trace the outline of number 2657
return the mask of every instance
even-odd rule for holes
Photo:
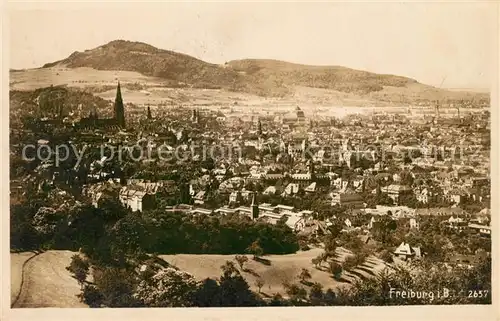
[[[469,290],[468,293],[468,297],[471,298],[483,298],[488,296],[489,291],[487,290]]]

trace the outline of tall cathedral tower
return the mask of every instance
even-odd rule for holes
[[[116,95],[114,106],[115,120],[116,118],[117,124],[121,127],[125,127],[125,115],[123,102],[121,92],[120,83],[118,82],[117,90]]]

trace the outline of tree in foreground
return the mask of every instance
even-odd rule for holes
[[[77,254],[76,254],[72,256],[70,264],[67,268],[65,269],[69,271],[78,282],[81,288],[82,289],[87,277],[89,270],[89,263],[88,261]]]
[[[258,293],[261,293],[261,289],[264,285],[265,283],[263,279],[262,278],[259,278],[255,281],[255,285],[258,289]]]
[[[268,304],[270,306],[286,306],[285,301],[282,296],[278,293],[274,294]]]
[[[247,256],[243,255],[237,255],[236,254],[235,259],[239,265],[242,270],[246,270],[244,268],[244,265],[248,260]]]
[[[296,284],[286,284],[285,287],[286,293],[289,297],[293,305],[294,304],[302,305],[306,303],[307,296],[307,292],[304,288],[299,286]]]
[[[123,268],[111,267],[99,268],[101,267],[96,267],[93,274],[94,278],[94,285],[101,295],[102,299],[101,306],[110,307],[138,307],[143,305],[140,300],[133,296],[137,283],[136,274],[132,271]]]
[[[326,290],[323,296],[323,301],[325,305],[330,306],[335,304],[336,300],[336,296],[335,292],[331,289],[330,288]]]
[[[326,252],[323,252],[317,256],[315,258],[311,259],[311,263],[318,269],[323,263],[327,261],[329,257],[334,257],[334,255],[335,254],[331,255],[333,253],[328,252],[324,251]],[[334,253],[334,249],[333,252]]]
[[[311,259],[311,263],[313,264],[316,269],[318,269],[318,267],[320,263],[319,259],[320,258],[316,257]]]
[[[231,261],[227,261],[226,264],[221,267],[223,272],[220,278],[221,300],[221,305],[227,307],[256,306],[259,304],[256,296],[250,289],[250,287]]]
[[[232,261],[227,261],[220,267],[223,273],[223,275],[228,276],[239,274],[239,272]]]
[[[390,251],[386,250],[384,250],[380,255],[380,259],[387,263],[393,263],[393,257]]]
[[[311,304],[312,305],[317,306],[319,305],[323,305],[324,298],[324,294],[322,289],[322,285],[319,283],[314,283],[312,287],[311,288],[309,295],[309,300]]]
[[[91,285],[87,284],[83,286],[81,293],[76,296],[84,303],[88,305],[92,308],[98,308],[102,306],[104,299],[104,297],[97,287],[93,285]]]
[[[306,284],[312,277],[308,269],[304,268],[301,271],[300,275],[299,273],[299,278],[301,282],[301,283]]]
[[[197,290],[193,297],[194,298],[193,305],[197,307],[218,307],[222,306],[221,289],[217,281],[213,279],[208,278],[204,280],[199,285]]]
[[[146,306],[153,307],[180,307],[191,306],[194,294],[197,288],[197,284],[193,276],[186,272],[177,270],[169,267],[158,271],[152,278],[151,280],[143,280],[139,283],[135,292],[134,296],[144,302]]]
[[[344,261],[342,265],[343,270],[349,270],[357,266],[358,260],[356,257],[356,255],[349,255]]]
[[[455,267],[448,267],[443,264],[439,264],[424,262],[417,262],[410,267],[398,267],[392,273],[387,269],[383,271],[376,277],[356,282],[340,298],[341,304],[358,306],[373,305],[422,305],[477,304],[491,304],[491,263],[485,261],[470,269]],[[405,289],[410,289],[416,293],[419,292],[434,293],[434,296],[405,297],[390,295],[392,289],[398,290]],[[472,297],[465,293],[463,289],[470,289]],[[449,295],[443,295],[444,291],[448,291]]]
[[[341,265],[336,262],[330,262],[329,268],[330,270],[330,272],[334,278],[338,280],[339,279],[341,275],[343,270]]]
[[[263,255],[263,250],[261,246],[260,245],[259,240],[255,240],[247,249],[247,252],[253,254],[253,259],[255,260],[259,257]]]

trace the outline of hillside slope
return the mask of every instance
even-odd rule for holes
[[[348,68],[339,66],[314,66],[297,64],[275,60],[251,59],[237,60],[228,62],[227,65],[232,69],[255,77],[259,79],[274,79],[279,82],[288,86],[303,86],[317,88],[333,89],[343,92],[353,92],[368,93],[382,90],[384,86],[403,87],[412,84],[417,84],[417,81],[409,78],[391,75],[377,74]]]
[[[9,92],[10,100],[10,123],[11,129],[21,125],[24,116],[37,117],[43,117],[56,118],[60,113],[63,117],[69,114],[74,114],[83,117],[87,117],[90,111],[94,108],[103,117],[110,117],[112,114],[111,101],[98,97],[87,91],[80,90],[66,86],[51,86],[49,87],[39,88],[35,90],[23,90],[25,91],[12,90]]]
[[[286,297],[285,283],[293,283],[300,284],[299,276],[303,268],[308,270],[311,275],[310,281],[320,283],[325,290],[329,288],[336,291],[350,286],[355,279],[361,280],[374,277],[386,268],[392,268],[377,258],[371,255],[366,262],[349,271],[344,271],[340,279],[336,281],[331,275],[325,263],[317,270],[310,261],[324,251],[318,248],[313,249],[285,255],[267,255],[263,257],[269,261],[269,265],[257,262],[250,257],[243,271],[236,262],[233,255],[199,255],[191,254],[159,255],[162,259],[182,270],[191,273],[199,282],[206,278],[219,279],[221,272],[221,266],[228,261],[232,261],[246,280],[253,291],[258,292],[256,281],[260,278],[264,283],[261,292],[262,296],[268,297],[278,293]],[[72,257],[76,252],[56,250],[50,250],[35,256],[24,265],[23,264],[33,253],[10,253],[12,279],[11,284],[12,298],[19,297],[12,306],[16,308],[55,307],[75,308],[88,307],[76,297],[80,292],[80,288],[77,282],[66,269],[70,262]],[[337,248],[335,261],[342,263],[352,252],[342,248]],[[21,275],[24,279],[21,286]],[[308,289],[308,285],[301,285]]]
[[[166,80],[173,87],[189,87],[218,89],[255,94],[262,96],[286,96],[294,94],[297,86],[328,89],[346,93],[352,93],[365,96],[371,93],[379,92],[388,87],[401,88],[408,88],[425,90],[433,87],[423,85],[412,79],[399,76],[378,74],[339,66],[313,66],[296,64],[274,60],[264,60],[250,59],[230,61],[223,65],[208,63],[187,55],[167,50],[160,49],[144,43],[119,40],[115,40],[99,47],[81,52],[75,52],[65,59],[44,65],[44,68],[60,67],[73,68],[85,67],[100,70],[112,70],[138,72],[146,76],[157,77]]]
[[[116,40],[99,47],[81,52],[75,52],[65,59],[44,65],[43,69],[58,66],[63,66],[71,68],[86,67],[103,70],[135,71],[147,76],[151,76],[176,81],[180,85],[184,84],[202,88],[231,88],[234,84],[243,83],[243,76],[232,70],[226,69],[215,64],[208,63],[187,55],[167,50],[159,49],[145,43]]]

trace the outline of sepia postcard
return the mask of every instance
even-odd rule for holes
[[[273,320],[392,319],[499,320],[498,303],[498,93],[499,3],[491,2],[25,2],[4,2],[2,52],[5,160],[4,211],[2,217],[2,319],[72,319]]]

